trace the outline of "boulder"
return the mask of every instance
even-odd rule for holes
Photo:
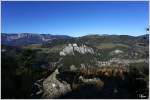
[[[70,71],[76,71],[77,69],[75,65],[71,65],[70,67]]]
[[[58,98],[63,95],[64,95],[69,92],[71,91],[71,87],[70,84],[66,83],[68,82],[62,81],[62,82],[58,80],[57,81],[56,75],[59,74],[58,69],[56,69],[55,72],[54,72],[48,77],[43,82],[43,89],[44,93],[43,94],[43,98],[47,98],[51,99],[54,98]]]

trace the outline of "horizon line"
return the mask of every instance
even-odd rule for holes
[[[54,33],[56,34],[52,33],[44,33],[40,32],[42,33],[32,32],[15,32],[9,33],[11,32],[5,33],[7,32],[1,32],[1,34],[26,34],[24,33],[29,34],[40,34],[38,35],[44,34],[53,35],[57,35],[58,36],[63,35],[71,37],[78,37],[89,36],[96,35],[101,36],[105,36],[109,35],[107,36],[114,35],[118,36],[122,35],[131,36],[135,37],[143,35],[149,35],[149,32],[144,34],[144,33],[140,35],[136,35],[122,34],[103,34],[91,33],[83,35],[77,36],[73,36],[65,34],[60,34]]]

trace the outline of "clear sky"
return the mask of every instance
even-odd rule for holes
[[[145,29],[148,25],[148,1],[119,1],[100,1],[86,2],[68,1],[64,2],[58,1],[44,1],[37,1],[4,1],[6,2],[2,2],[2,7],[1,12],[2,10],[2,32],[7,33],[20,33],[24,32],[33,33],[42,33],[57,34],[75,36],[81,36],[89,34],[110,34],[131,35],[135,36],[139,35],[146,34]]]

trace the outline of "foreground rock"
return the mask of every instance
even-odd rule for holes
[[[43,98],[58,98],[63,95],[64,95],[69,92],[71,91],[71,87],[70,84],[66,83],[68,82],[62,81],[62,82],[58,80],[57,81],[56,75],[59,74],[58,69],[56,69],[55,72],[52,73],[48,78],[44,80],[43,85],[44,95],[43,93]]]

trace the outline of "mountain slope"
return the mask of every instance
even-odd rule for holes
[[[38,34],[28,33],[24,33],[16,34],[18,33],[10,34],[2,33],[1,36],[1,43],[6,45],[15,46],[20,46],[32,44],[41,44],[45,42],[51,41],[57,39],[67,39],[71,37],[64,35],[58,35],[44,34]]]

